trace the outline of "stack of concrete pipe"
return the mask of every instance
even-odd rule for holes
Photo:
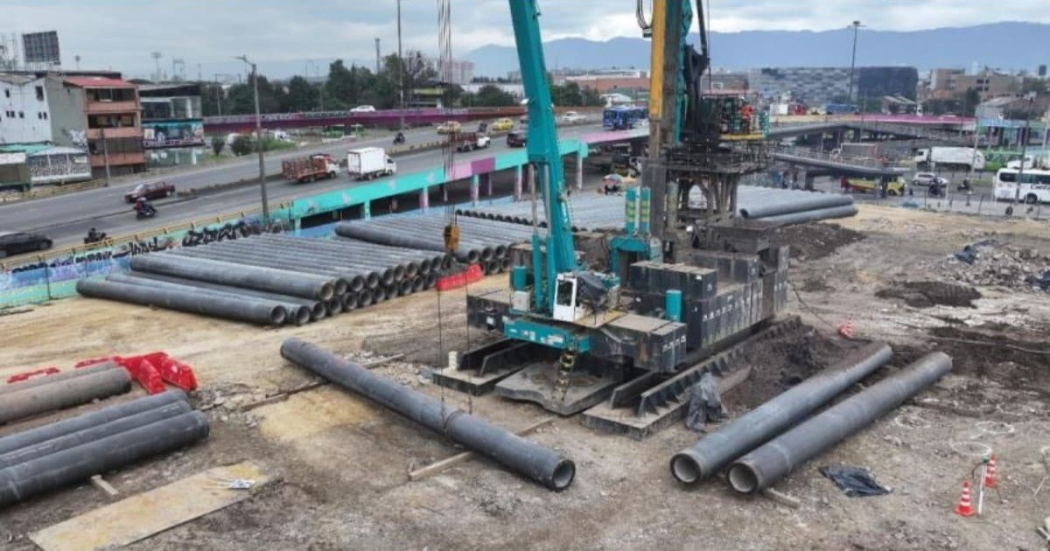
[[[266,234],[249,238],[175,250],[131,259],[131,273],[110,275],[104,280],[84,280],[78,283],[78,290],[82,295],[154,306],[263,325],[302,324],[434,287],[440,272],[450,266],[452,259],[442,252],[386,246],[350,239],[312,239]]]
[[[109,362],[105,363],[44,376],[40,376],[24,381],[0,386],[0,425],[49,412],[79,405],[129,391],[131,384],[130,374],[123,368]]]
[[[192,411],[185,394],[180,391],[169,391],[163,393],[123,403],[8,436],[0,439],[0,507],[11,505],[37,495],[86,480],[93,476],[117,469],[149,457],[182,448],[206,437],[209,431],[208,421],[202,412]]]
[[[760,219],[782,225],[789,225],[834,218],[850,217],[857,213],[852,196],[795,190],[789,190],[747,186],[739,186],[738,213],[744,219]],[[589,194],[573,195],[569,200],[574,230],[583,231],[614,230],[623,227],[625,200],[623,195],[610,196]],[[520,224],[531,225],[532,202],[523,201],[482,208],[465,208],[458,211],[461,216]],[[542,205],[538,211],[540,218],[539,226],[546,226]]]
[[[383,245],[434,251],[445,251],[444,230],[448,222],[442,214],[390,217],[340,223],[334,228],[338,236]],[[509,249],[515,244],[531,240],[532,231],[530,227],[519,224],[467,217],[458,217],[456,222],[460,229],[459,245],[454,254],[457,260],[466,263],[479,263],[487,274],[498,273],[510,268]]]
[[[816,415],[809,416],[852,386],[879,369],[892,358],[892,350],[885,343],[873,343],[857,351],[838,365],[808,379],[709,434],[692,446],[675,454],[670,462],[671,473],[681,483],[690,485],[711,477],[727,468],[731,487],[742,493],[752,493],[767,488],[803,464],[866,426],[935,382],[952,368],[952,359],[941,352],[933,353]]]

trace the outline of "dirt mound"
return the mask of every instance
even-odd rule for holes
[[[1050,290],[1050,287],[1040,286],[1039,282],[1047,279],[1046,275],[1050,270],[1050,254],[1043,254],[1036,249],[1022,248],[990,239],[972,244],[943,262],[942,271],[949,278],[961,282],[983,286],[1000,286],[1020,290],[1039,292]]]
[[[975,307],[973,301],[981,298],[981,294],[972,287],[948,283],[928,281],[920,281],[916,282],[906,282],[901,285],[879,290],[875,295],[880,298],[893,298],[900,299],[910,306],[918,308],[926,308],[938,305],[954,307]]]
[[[1045,338],[1039,335],[1031,335],[1031,340],[1024,340],[1022,334],[1017,334],[1016,338],[1008,338],[1001,335],[991,335],[978,330],[970,330],[951,327],[939,327],[929,331],[930,335],[936,337],[940,349],[953,357],[955,373],[993,378],[1002,384],[1021,386],[1034,384],[1044,387],[1050,384],[1050,372],[1046,368],[1046,364],[1050,357],[1050,347],[1045,342]]]
[[[791,245],[791,256],[801,261],[821,259],[832,254],[841,247],[860,241],[865,238],[865,234],[833,224],[802,224],[778,229],[771,237],[771,242],[776,246]]]

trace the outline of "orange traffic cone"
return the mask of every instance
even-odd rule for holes
[[[853,326],[852,317],[845,322],[845,323],[838,326],[837,329],[837,333],[841,336],[847,339],[853,339]]]
[[[960,500],[954,511],[955,513],[965,517],[969,517],[975,514],[971,501],[970,489],[970,485],[968,481],[964,481]]]
[[[996,459],[994,453],[990,458],[987,465],[982,483],[985,488],[997,488],[996,471]]]

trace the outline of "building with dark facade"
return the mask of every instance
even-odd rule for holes
[[[850,67],[789,67],[752,69],[748,76],[748,88],[763,98],[774,99],[787,95],[796,100],[811,106],[823,105],[848,96],[850,89]],[[918,83],[918,70],[913,67],[857,67],[854,73],[854,98],[880,98],[884,96],[900,96],[911,99],[915,99]]]

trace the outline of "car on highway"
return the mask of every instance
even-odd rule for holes
[[[584,115],[574,111],[569,111],[562,114],[561,121],[564,123],[572,124],[581,122],[586,121],[587,117]]]
[[[45,250],[51,248],[53,244],[51,239],[45,236],[38,234],[19,232],[0,232],[0,258],[29,252]]]
[[[376,108],[371,105],[361,105],[351,109],[350,112],[355,113],[376,112]]]
[[[927,186],[935,183],[942,186],[946,186],[950,183],[947,179],[930,172],[916,172],[911,180],[912,185]]]
[[[448,121],[437,126],[437,133],[442,135],[447,134],[452,134],[457,133],[461,131],[462,126],[459,122],[455,121]]]
[[[140,198],[144,198],[148,200],[152,200],[171,196],[175,194],[175,186],[168,182],[156,182],[152,183],[146,183],[137,185],[131,192],[125,194],[124,199],[126,203],[134,203]]]
[[[506,143],[508,147],[525,147],[527,140],[527,132],[523,129],[521,130],[513,131],[507,134]]]
[[[513,130],[515,124],[513,120],[509,118],[502,118],[497,120],[490,125],[490,131],[495,132],[504,132]]]

